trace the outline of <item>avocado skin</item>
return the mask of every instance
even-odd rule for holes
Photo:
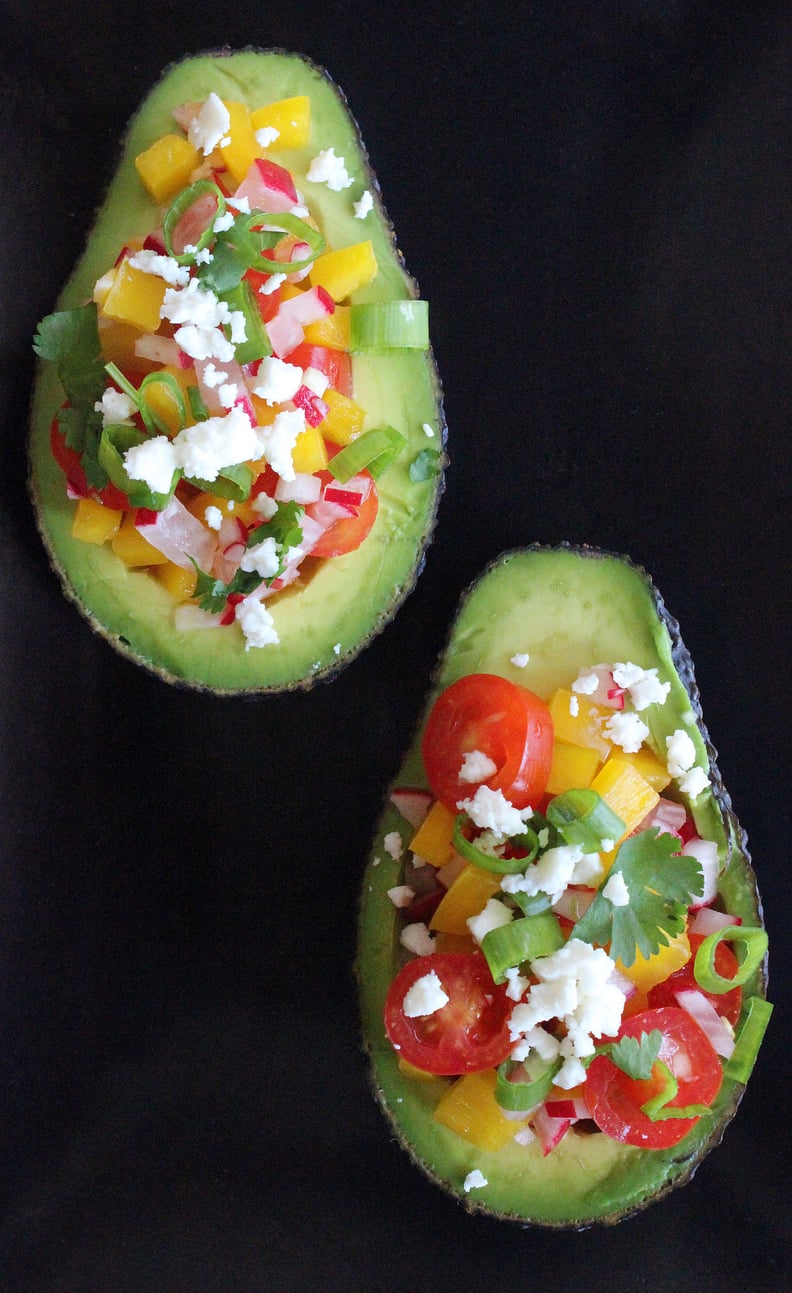
[[[499,673],[546,696],[588,663],[629,659],[672,679],[672,691],[652,726],[652,740],[660,743],[686,709],[692,711],[697,726],[688,728],[700,757],[707,756],[713,793],[702,797],[694,816],[701,831],[717,841],[724,862],[720,888],[726,907],[752,925],[761,923],[763,913],[746,841],[717,768],[713,748],[703,720],[693,665],[674,620],[646,572],[626,557],[590,547],[563,544],[553,548],[538,545],[501,554],[464,594],[446,647],[439,660],[416,735],[391,788],[427,785],[420,756],[420,737],[436,695],[462,675],[478,671]],[[745,1088],[726,1079],[713,1107],[681,1143],[666,1151],[646,1151],[618,1144],[601,1134],[581,1135],[571,1132],[545,1160],[536,1144],[527,1149],[513,1145],[495,1155],[479,1151],[434,1122],[430,1115],[443,1086],[440,1078],[421,1084],[402,1077],[381,1023],[384,999],[396,965],[397,915],[386,890],[398,882],[399,866],[383,848],[384,835],[398,829],[408,843],[409,830],[388,799],[364,878],[361,894],[356,972],[360,997],[362,1035],[372,1090],[399,1140],[419,1168],[472,1212],[478,1211],[524,1225],[580,1229],[596,1224],[612,1225],[649,1205],[689,1179],[705,1155],[719,1143]],[[481,1169],[489,1185],[465,1196],[462,1183],[473,1166]],[[766,995],[765,964],[744,992]],[[531,658],[525,670],[510,665],[511,654],[528,651]]]
[[[408,437],[408,447],[378,483],[381,507],[373,532],[357,552],[321,564],[311,577],[274,602],[280,644],[246,651],[241,631],[216,629],[178,633],[171,622],[175,603],[153,578],[125,567],[111,550],[71,539],[73,504],[65,496],[65,481],[49,450],[49,427],[63,396],[53,365],[38,363],[32,401],[29,447],[29,486],[39,533],[63,588],[94,629],[124,655],[170,683],[220,694],[266,693],[307,687],[336,675],[384,628],[410,593],[423,567],[444,486],[442,470],[424,483],[409,480],[409,463],[427,444],[440,451],[439,468],[444,467],[446,431],[440,382],[431,351],[352,357],[356,398],[368,411],[370,425],[391,424]],[[147,233],[156,220],[156,209],[140,183],[133,162],[135,155],[172,127],[171,109],[182,102],[204,98],[209,91],[253,105],[305,93],[312,99],[313,133],[309,147],[276,155],[301,179],[318,150],[334,146],[356,184],[338,195],[323,185],[310,185],[309,200],[332,247],[372,238],[380,270],[372,284],[355,294],[354,301],[413,298],[419,290],[407,273],[357,126],[343,95],[324,70],[299,54],[250,48],[234,52],[212,51],[170,65],[129,124],[120,161],[82,256],[54,308],[65,309],[89,299],[95,280],[114,260],[125,237]],[[353,219],[352,202],[365,187],[371,190],[376,210],[363,221]],[[427,422],[435,428],[435,438],[429,442],[421,428]]]

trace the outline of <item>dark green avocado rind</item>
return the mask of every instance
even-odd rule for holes
[[[127,570],[109,548],[85,544],[70,536],[74,504],[66,498],[63,477],[49,452],[49,426],[63,396],[52,364],[39,364],[33,398],[30,443],[30,485],[40,533],[66,591],[97,630],[126,655],[170,681],[223,693],[262,692],[309,686],[347,664],[393,616],[420,574],[442,490],[442,472],[421,483],[409,480],[409,462],[424,448],[444,449],[445,431],[440,383],[431,353],[398,353],[353,358],[355,397],[368,413],[367,425],[390,424],[407,436],[409,445],[378,483],[381,508],[372,534],[356,552],[321,564],[311,581],[273,603],[280,644],[247,651],[239,628],[177,632],[172,621],[174,602],[155,580],[141,572]],[[171,109],[183,102],[205,98],[209,91],[253,106],[302,93],[311,96],[313,127],[309,148],[279,152],[277,159],[294,171],[331,248],[372,238],[379,268],[376,280],[353,295],[353,301],[415,298],[417,286],[406,273],[356,124],[341,93],[324,71],[300,56],[276,51],[249,51],[196,55],[169,68],[130,123],[121,159],[84,252],[56,305],[61,310],[89,300],[96,280],[113,262],[125,238],[148,233],[158,216],[135,171],[133,157],[173,127]],[[356,183],[340,194],[304,180],[312,157],[332,145]],[[376,210],[364,220],[354,219],[352,204],[367,187],[372,193]],[[421,429],[426,422],[436,431],[432,440]]]
[[[698,762],[708,769],[714,792],[702,795],[695,813],[701,832],[718,843],[723,865],[720,889],[726,908],[752,924],[761,923],[761,905],[744,835],[721,781],[702,716],[692,663],[673,620],[645,572],[625,558],[591,548],[533,548],[506,553],[491,565],[464,596],[447,645],[437,667],[416,736],[392,787],[427,785],[420,756],[420,736],[436,695],[460,676],[479,671],[498,673],[547,697],[558,685],[567,685],[585,664],[630,660],[646,668],[656,666],[673,687],[666,705],[653,707],[652,740],[665,753],[664,737],[683,723],[696,743]],[[375,1095],[407,1151],[432,1179],[462,1200],[466,1207],[524,1223],[573,1228],[619,1221],[688,1179],[708,1150],[717,1144],[738,1103],[744,1087],[726,1079],[713,1108],[678,1146],[666,1151],[645,1151],[618,1144],[601,1134],[583,1136],[570,1133],[546,1159],[536,1144],[526,1148],[514,1145],[496,1153],[481,1152],[433,1121],[432,1111],[442,1089],[442,1078],[424,1084],[402,1076],[382,1024],[384,998],[398,962],[397,937],[399,919],[386,891],[399,881],[400,864],[384,849],[384,835],[397,830],[408,845],[410,830],[388,799],[364,878],[359,917],[358,976],[363,1037]],[[488,1186],[463,1194],[463,1180],[476,1167],[484,1174]],[[744,992],[765,995],[766,973],[764,967]],[[523,670],[509,663],[514,653],[529,652],[530,662]]]

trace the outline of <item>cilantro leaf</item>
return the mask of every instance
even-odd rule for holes
[[[224,610],[229,596],[238,594],[244,597],[262,582],[261,577],[256,571],[248,572],[238,569],[228,583],[203,571],[192,558],[198,576],[194,596],[198,601],[200,608],[211,613],[219,613]]]
[[[420,451],[409,465],[408,472],[410,480],[416,483],[425,481],[438,474],[440,470],[440,452],[433,449],[425,448]]]
[[[297,503],[291,501],[279,504],[271,520],[263,522],[248,534],[245,546],[248,550],[268,538],[274,538],[279,548],[279,564],[276,572],[264,580],[268,585],[284,571],[288,552],[302,541],[303,533],[300,523],[303,514],[302,509]],[[198,576],[194,597],[198,598],[200,608],[211,613],[219,613],[224,609],[229,596],[237,595],[246,596],[262,583],[262,577],[256,570],[246,571],[238,568],[228,583],[205,572],[193,560]]]
[[[602,945],[610,943],[610,956],[627,967],[633,964],[638,953],[647,958],[683,931],[687,908],[693,898],[702,895],[704,890],[703,874],[697,859],[677,854],[679,845],[675,835],[661,834],[655,828],[628,838],[620,847],[609,874],[621,873],[631,898],[626,906],[615,906],[603,894],[604,882],[584,916],[576,924],[570,937]]]
[[[639,1037],[626,1036],[611,1044],[606,1052],[615,1065],[631,1078],[645,1080],[650,1078],[662,1043],[662,1032],[658,1029],[653,1029],[650,1033],[642,1032]]]
[[[102,429],[102,416],[93,407],[101,399],[107,384],[98,334],[96,305],[91,304],[50,314],[39,323],[33,344],[35,352],[43,359],[54,363],[68,403],[58,412],[58,421],[64,435],[67,446],[80,455],[88,485],[101,490],[109,478],[97,458]]]

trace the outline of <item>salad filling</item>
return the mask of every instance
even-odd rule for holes
[[[38,356],[56,365],[65,398],[51,425],[50,447],[75,507],[71,534],[87,544],[107,545],[127,568],[146,571],[172,594],[177,630],[219,627],[243,634],[246,650],[279,642],[274,596],[309,579],[318,561],[332,561],[365,543],[378,517],[377,481],[407,448],[409,438],[391,425],[370,425],[366,409],[354,399],[353,355],[428,350],[427,305],[419,300],[362,302],[357,296],[378,274],[375,249],[364,228],[375,199],[352,179],[334,148],[319,150],[299,175],[277,158],[311,146],[311,100],[303,95],[250,108],[210,93],[205,101],[181,104],[174,112],[174,127],[134,159],[139,178],[152,202],[151,230],[145,238],[129,239],[95,282],[91,301],[42,319],[34,342]],[[360,242],[331,246],[312,210],[312,192],[320,185],[345,193],[362,229]],[[423,481],[440,470],[440,451],[430,447],[436,428],[426,426],[427,445],[410,464],[410,480]]]
[[[546,700],[495,674],[468,674],[441,692],[428,717],[420,748],[429,789],[399,788],[391,798],[411,832],[392,832],[384,841],[390,855],[402,859],[400,882],[387,893],[399,913],[399,962],[385,1001],[384,1026],[405,1077],[420,1084],[438,1078],[433,1120],[470,1144],[488,1151],[537,1142],[545,1157],[568,1135],[602,1134],[625,1145],[660,1151],[678,1144],[713,1105],[725,1077],[747,1081],[772,1007],[761,997],[742,994],[766,956],[767,934],[728,913],[718,891],[722,864],[716,841],[700,836],[694,819],[695,803],[713,792],[689,734],[680,726],[656,749],[651,739],[650,709],[665,704],[671,686],[656,670],[618,661],[584,668]],[[487,1184],[474,1173],[466,1191]]]

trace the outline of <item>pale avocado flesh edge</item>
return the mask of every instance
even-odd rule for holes
[[[683,723],[694,739],[701,761],[707,759],[714,792],[703,796],[697,814],[700,832],[717,841],[724,865],[720,888],[726,908],[753,925],[761,922],[761,905],[744,835],[721,783],[701,714],[692,664],[677,629],[646,573],[626,558],[596,549],[561,546],[557,548],[534,547],[506,553],[491,565],[464,596],[429,691],[416,735],[391,787],[427,785],[420,756],[420,735],[436,695],[458,678],[473,671],[499,673],[547,698],[556,687],[568,684],[586,664],[630,660],[646,668],[656,667],[672,684],[671,696],[652,722],[652,741],[665,751],[664,736]],[[357,969],[363,1038],[374,1093],[405,1149],[431,1178],[460,1199],[467,1208],[527,1224],[580,1228],[596,1223],[611,1224],[647,1205],[689,1178],[702,1158],[720,1139],[739,1102],[744,1087],[726,1079],[713,1108],[680,1144],[666,1151],[646,1151],[622,1145],[598,1133],[583,1135],[570,1133],[546,1159],[537,1144],[490,1153],[476,1149],[434,1121],[431,1114],[442,1089],[441,1078],[425,1084],[405,1077],[384,1034],[383,1002],[396,968],[399,917],[386,891],[399,882],[400,865],[384,847],[385,834],[397,830],[408,844],[410,830],[388,799],[362,883]],[[488,1184],[465,1195],[462,1182],[472,1169],[479,1168]],[[765,995],[765,969],[743,991]],[[524,669],[510,664],[512,655],[527,652],[531,658]]]
[[[173,626],[174,601],[156,580],[141,572],[128,570],[110,550],[73,539],[71,530],[75,504],[66,498],[64,479],[49,450],[49,427],[63,396],[53,366],[39,363],[32,403],[29,453],[31,493],[41,537],[66,592],[96,629],[121,652],[171,682],[220,693],[266,692],[311,685],[350,661],[393,616],[418,578],[432,533],[443,485],[442,471],[422,482],[409,479],[409,464],[424,447],[438,449],[442,468],[446,433],[439,380],[431,351],[424,354],[403,352],[353,358],[354,397],[367,411],[367,427],[388,424],[407,436],[408,447],[379,481],[380,510],[373,532],[357,552],[319,564],[309,579],[272,603],[280,644],[248,650],[238,626],[178,633]],[[134,157],[172,127],[171,109],[182,102],[204,99],[209,92],[252,105],[308,93],[312,101],[313,133],[308,149],[278,152],[277,160],[294,171],[331,247],[372,239],[379,268],[375,280],[352,297],[355,301],[402,299],[417,296],[417,287],[405,270],[359,132],[342,95],[324,71],[299,55],[250,49],[234,53],[204,54],[173,65],[149,94],[129,126],[119,164],[83,254],[55,307],[70,308],[89,300],[96,280],[113,262],[125,238],[148,233],[158,214],[134,170]],[[325,185],[304,182],[309,163],[319,150],[333,147],[355,182],[348,190],[335,194]],[[376,210],[363,221],[354,218],[352,203],[367,187],[373,194]],[[430,440],[422,429],[427,423],[436,433]]]

